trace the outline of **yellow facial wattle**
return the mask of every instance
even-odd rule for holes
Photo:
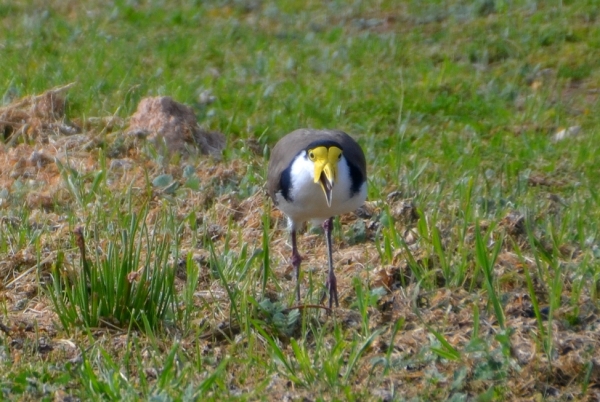
[[[330,147],[320,146],[315,148],[308,150],[308,157],[314,164],[314,183],[319,183],[321,186],[325,194],[328,206],[331,206],[332,194],[333,187],[337,179],[337,162],[341,159],[342,151],[340,148],[333,146]]]

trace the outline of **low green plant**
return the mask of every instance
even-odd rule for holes
[[[70,272],[64,265],[64,254],[60,252],[52,270],[52,283],[50,294],[55,310],[65,330],[69,331],[81,325],[90,328],[105,324],[127,328],[132,325],[143,330],[145,319],[151,328],[155,328],[174,315],[174,283],[175,269],[169,261],[171,246],[170,236],[161,236],[155,232],[151,234],[144,223],[146,212],[130,215],[128,227],[122,229],[119,238],[108,240],[105,251],[94,247],[93,258],[88,261],[83,231],[76,234],[81,254],[80,269]]]
[[[493,269],[496,260],[501,248],[502,242],[497,240],[494,243],[491,255],[489,253],[487,248],[486,241],[489,237],[493,227],[489,228],[485,236],[482,236],[479,222],[476,222],[475,229],[475,248],[476,260],[483,273],[486,288],[488,293],[488,297],[493,307],[496,318],[501,329],[505,330],[505,317],[504,313],[494,278]]]
[[[356,295],[356,300],[355,304],[361,317],[362,331],[362,336],[367,336],[371,334],[369,319],[369,309],[376,307],[377,303],[386,292],[385,288],[381,287],[373,289],[368,289],[357,276],[352,280]]]
[[[185,262],[186,270],[186,284],[184,288],[181,300],[183,304],[183,318],[180,320],[183,324],[183,328],[188,332],[191,328],[192,318],[195,306],[194,301],[194,296],[200,275],[200,271],[198,266],[193,259],[193,255],[189,252]]]
[[[56,163],[58,167],[65,186],[69,191],[77,203],[81,208],[86,208],[95,198],[99,192],[104,180],[106,176],[106,168],[97,171],[83,174],[74,168],[68,165],[68,160],[66,164],[61,163],[60,160],[56,159]]]
[[[100,398],[106,400],[135,400],[141,396],[146,399],[173,400],[173,398],[183,398],[183,400],[196,400],[211,391],[218,383],[220,377],[229,363],[229,359],[223,359],[220,363],[216,364],[214,370],[206,375],[202,380],[192,384],[188,381],[196,375],[195,367],[189,363],[182,352],[182,346],[176,342],[165,352],[166,356],[160,359],[154,359],[150,362],[143,362],[138,344],[134,341],[127,349],[127,353],[135,357],[131,370],[127,369],[100,346],[94,347],[89,351],[82,353],[81,364],[75,367],[70,367],[72,374],[76,374],[86,397]],[[145,368],[155,373],[156,379],[149,382],[143,376],[138,379],[132,374],[138,371],[144,371]]]
[[[259,302],[260,309],[265,319],[267,324],[272,324],[275,328],[277,332],[285,336],[290,337],[297,331],[300,317],[300,309],[296,308],[290,309],[285,308],[281,302],[272,302],[268,299],[264,299]]]

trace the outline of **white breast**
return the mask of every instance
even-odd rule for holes
[[[321,223],[331,217],[346,213],[351,212],[363,205],[366,199],[366,182],[360,187],[360,191],[351,195],[351,189],[352,183],[348,164],[343,155],[338,164],[338,172],[337,181],[334,185],[332,197],[331,206],[327,205],[325,195],[319,183],[314,183],[314,164],[306,158],[306,153],[304,152],[296,157],[291,168],[291,185],[290,194],[292,202],[285,200],[281,193],[277,193],[278,207],[289,217],[292,228],[296,228],[304,222],[309,220],[316,224]]]

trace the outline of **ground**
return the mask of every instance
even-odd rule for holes
[[[0,22],[7,33],[0,43],[8,68],[0,74],[4,95],[0,115],[0,369],[3,398],[14,400],[141,399],[381,400],[600,400],[598,225],[597,99],[599,84],[597,9],[592,2],[544,4],[525,2],[358,2],[352,3],[230,1],[172,5],[89,2],[31,3],[0,3]],[[369,168],[369,197],[364,208],[335,220],[334,251],[341,307],[328,311],[320,304],[327,263],[321,229],[308,227],[298,238],[303,260],[302,304],[296,304],[286,220],[267,197],[264,180],[270,147],[285,133],[302,126],[344,129],[364,147]],[[190,147],[177,153],[158,147],[142,133],[130,131],[130,119],[143,97],[165,95],[191,107],[202,130],[227,138],[225,150],[207,155]]]

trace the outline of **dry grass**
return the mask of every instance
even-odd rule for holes
[[[417,228],[419,217],[411,201],[392,194],[385,200],[371,200],[358,215],[350,214],[340,219],[342,234],[361,221],[366,232],[356,245],[352,236],[337,234],[334,255],[342,305],[331,316],[315,311],[303,316],[305,320],[317,319],[323,333],[332,333],[337,325],[348,334],[365,327],[378,335],[362,356],[350,389],[376,399],[391,397],[390,388],[400,389],[405,398],[429,395],[433,398],[447,398],[455,386],[470,396],[485,393],[494,384],[502,384],[502,395],[508,399],[558,395],[595,400],[600,382],[599,314],[596,296],[584,291],[575,304],[567,303],[556,309],[546,338],[540,331],[526,283],[526,270],[533,279],[536,295],[543,306],[548,305],[548,284],[540,282],[535,259],[530,252],[522,215],[509,213],[493,231],[492,238],[505,243],[494,266],[505,316],[506,333],[499,326],[485,291],[476,286],[420,288],[410,268],[410,259],[444,282],[431,251]],[[95,231],[93,211],[82,209],[72,211],[74,219],[65,220],[64,208],[76,204],[60,172],[66,165],[83,175],[100,170],[100,155],[124,133],[101,125],[70,137],[49,128],[64,115],[27,113],[22,107],[36,110],[35,102],[21,101],[3,109],[4,116],[23,116],[20,124],[46,128],[27,141],[5,144],[0,153],[0,188],[13,188],[18,180],[29,186],[20,199],[3,199],[3,230],[41,231],[37,240],[21,248],[4,241],[8,247],[0,266],[3,287],[0,294],[5,310],[2,329],[11,346],[9,359],[17,365],[30,352],[46,361],[75,362],[82,357],[80,348],[98,341],[118,362],[130,336],[140,337],[137,342],[146,343],[143,337],[115,327],[92,329],[92,338],[77,336],[66,339],[45,289],[58,249],[66,252],[65,266],[77,273],[79,264],[72,231],[76,222],[87,224],[86,231]],[[291,301],[294,284],[290,274],[290,253],[283,215],[273,208],[262,190],[242,200],[236,193],[217,194],[220,188],[237,185],[250,169],[260,169],[262,159],[254,156],[249,160],[194,159],[194,170],[207,191],[189,191],[169,201],[182,225],[180,255],[191,254],[201,270],[194,296],[196,322],[203,332],[179,332],[176,327],[164,329],[178,338],[184,351],[201,350],[214,356],[235,354],[237,340],[243,337],[240,324],[230,316],[231,301],[222,281],[210,273],[210,251],[198,246],[196,235],[210,237],[216,254],[239,253],[242,247],[257,248],[261,247],[263,211],[270,213],[270,257],[274,269],[265,293],[274,300]],[[114,194],[135,193],[138,204],[150,203],[147,223],[151,231],[163,229],[152,227],[164,211],[165,195],[156,189],[148,193],[147,178],[166,171],[179,181],[182,177],[182,165],[160,164],[141,151],[141,144],[133,140],[107,161],[106,191]],[[308,232],[300,237],[300,245],[305,257],[303,294],[307,294],[309,276],[315,283],[307,303],[318,303],[320,285],[325,276],[326,256],[323,235]],[[383,261],[375,239],[381,236],[383,211],[391,211],[396,228],[409,248],[398,248],[391,261]],[[268,384],[269,399],[314,398],[329,391],[320,384],[315,389],[291,386],[287,377],[274,374]],[[385,289],[377,303],[367,306],[366,319],[357,308],[356,279],[364,289]],[[565,244],[560,264],[576,264],[584,255],[575,244]],[[431,333],[438,332],[458,354],[451,360],[442,359],[429,347],[445,349]],[[232,367],[230,385],[246,393],[249,386],[236,382],[236,369]],[[195,211],[203,232],[183,222]],[[28,213],[21,218],[12,214],[21,198]],[[570,300],[573,282],[563,284],[561,299]],[[441,228],[442,240],[449,245],[454,227]],[[178,276],[176,287],[180,293],[187,282],[185,274]],[[270,360],[266,346],[261,346],[256,355]],[[584,376],[590,384],[587,395],[580,392]],[[511,244],[520,244],[525,256],[514,254]],[[259,282],[244,290],[260,295]],[[540,179],[529,177],[530,186],[546,185]],[[474,227],[469,228],[466,242],[472,244]],[[477,331],[473,326],[474,314],[481,315]],[[144,375],[150,380],[157,375],[149,367]],[[281,337],[286,353],[290,353],[289,341]],[[28,99],[54,99],[47,94]],[[553,345],[549,353],[543,346],[544,341]],[[309,330],[307,346],[316,335]],[[168,336],[160,341],[168,351]],[[567,322],[576,315],[576,323],[568,326]],[[33,345],[34,350],[28,350],[22,345]],[[393,329],[401,321],[400,331]],[[96,247],[103,247],[102,238]]]
[[[344,2],[250,1],[180,2],[165,8],[151,2],[0,2],[0,25],[6,29],[0,47],[5,68],[0,71],[4,104],[0,108],[0,385],[3,398],[27,400],[113,399],[226,400],[600,400],[599,222],[597,116],[599,77],[597,6],[591,2],[538,3],[489,1],[440,3],[373,1]],[[369,200],[365,207],[336,221],[334,249],[341,305],[329,315],[318,305],[327,271],[323,234],[310,228],[298,238],[303,260],[302,295],[306,306],[295,306],[288,237],[283,215],[272,207],[263,188],[269,148],[283,134],[299,127],[338,128],[353,134],[364,148],[369,166]],[[177,305],[159,325],[136,330],[109,317],[92,329],[76,321],[63,328],[50,298],[56,267],[71,284],[79,277],[82,263],[75,230],[82,227],[90,262],[101,262],[134,214],[142,215],[149,232],[168,242]],[[148,121],[142,117],[132,133],[131,118],[143,98],[168,96],[190,106],[183,147],[192,149],[200,132],[224,133],[228,143],[222,153],[174,155],[147,139]],[[135,242],[143,255],[152,255],[141,235]]]

